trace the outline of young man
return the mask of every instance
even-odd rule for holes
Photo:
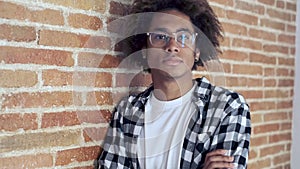
[[[120,102],[115,108],[103,147],[103,151],[99,159],[99,168],[127,168],[158,169],[201,168],[205,169],[224,168],[246,168],[248,156],[251,129],[249,108],[242,96],[229,90],[214,86],[205,78],[193,79],[192,71],[198,65],[205,65],[206,61],[216,58],[217,53],[214,48],[218,49],[221,35],[221,27],[214,13],[206,0],[136,0],[133,4],[132,13],[150,12],[148,19],[142,26],[146,27],[144,32],[130,38],[130,53],[141,51],[146,57],[146,61],[151,73],[153,84],[146,90],[135,96],[131,95]]]

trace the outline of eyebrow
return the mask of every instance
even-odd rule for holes
[[[171,32],[167,29],[165,28],[158,28],[160,27],[156,28],[152,31],[159,31],[169,33]],[[191,31],[187,28],[180,28],[176,30],[176,32],[185,31],[191,33],[193,32]]]

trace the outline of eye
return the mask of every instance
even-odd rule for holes
[[[167,40],[168,38],[168,36],[164,34],[161,34],[153,33],[153,38],[156,40]]]
[[[181,33],[183,34],[178,34],[177,40],[180,42],[183,42],[191,39],[191,35],[187,33]]]

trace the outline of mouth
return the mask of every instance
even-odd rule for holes
[[[176,56],[170,55],[172,56],[168,56],[162,60],[163,63],[170,66],[175,66],[180,64],[183,63],[183,60],[180,58]]]

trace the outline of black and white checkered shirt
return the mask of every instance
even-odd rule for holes
[[[228,150],[228,155],[233,156],[236,168],[241,169],[245,169],[248,159],[251,129],[251,125],[249,108],[242,96],[234,92],[218,87],[211,85],[209,81],[205,78],[195,79],[197,85],[192,99],[198,109],[189,122],[182,147],[180,168],[187,169],[195,169],[202,168],[207,153],[217,149],[224,149]],[[99,168],[119,169],[139,168],[139,159],[137,151],[137,140],[144,125],[144,115],[146,102],[148,101],[150,94],[153,90],[153,85],[148,89],[136,96],[130,96],[122,100],[114,109],[112,119],[109,126],[103,147],[103,151],[99,159]]]

